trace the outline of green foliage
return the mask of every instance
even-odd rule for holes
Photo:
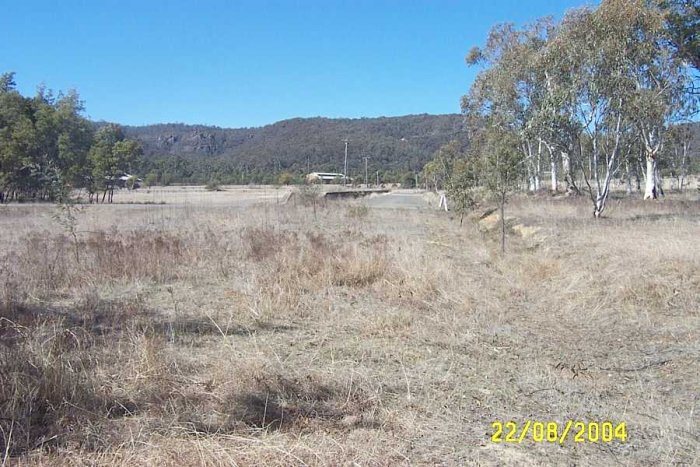
[[[487,125],[482,126],[474,135],[468,152],[458,151],[454,145],[448,145],[436,153],[436,157],[431,163],[435,166],[444,167],[446,177],[444,184],[449,201],[450,209],[462,217],[476,205],[477,193],[484,188],[499,203],[505,203],[508,193],[517,189],[524,176],[523,170],[524,160],[519,148],[519,141],[516,134],[493,120],[489,120]]]
[[[401,187],[404,188],[414,188],[416,185],[416,174],[412,172],[405,172],[401,174],[400,179]]]
[[[7,72],[0,74],[0,93],[10,92],[15,89],[16,84],[14,80],[15,72]]]
[[[523,155],[519,148],[519,140],[512,130],[507,129],[494,121],[490,126],[486,127],[479,136],[479,153],[476,162],[476,172],[484,187],[499,200],[504,201],[507,194],[517,189],[524,176],[523,169],[524,164]]]
[[[162,185],[165,186],[170,186],[173,182],[174,184],[174,177],[172,173],[170,172],[166,172],[164,173],[163,173],[160,179]]]
[[[479,169],[477,156],[473,155],[469,155],[462,159],[455,160],[452,166],[450,174],[446,181],[445,186],[446,191],[450,204],[450,209],[460,215],[460,220],[469,211],[475,207],[476,203],[476,194],[479,188],[479,182],[478,175]]]
[[[102,191],[110,196],[108,201],[112,201],[114,188],[122,175],[129,173],[142,153],[141,145],[135,141],[125,139],[122,128],[118,125],[111,124],[102,127],[95,134],[94,141],[89,153],[89,160],[92,170],[91,184],[90,188],[92,192],[98,193]]]
[[[205,185],[205,189],[209,191],[223,191],[222,187],[220,186],[220,182],[216,179],[212,179]]]
[[[5,199],[55,199],[64,197],[71,187],[82,187],[84,182],[87,155],[92,139],[92,125],[80,115],[83,110],[82,102],[74,91],[54,97],[51,92],[41,87],[34,98],[24,97],[15,90],[14,73],[5,73],[0,78],[0,191]]]
[[[455,171],[455,164],[457,164],[463,159],[465,150],[462,142],[453,140],[439,148],[435,154],[433,159],[426,164],[423,169],[422,176],[428,183],[428,185],[436,190],[446,188]]]
[[[15,90],[14,73],[5,73],[0,76],[0,200],[67,200],[72,188],[87,188],[91,191],[113,187],[114,178],[133,167],[141,153],[138,143],[125,139],[120,129],[105,127],[95,133],[93,125],[81,115],[85,107],[75,91],[55,95],[42,86],[33,98],[25,97]]]
[[[79,265],[80,261],[80,246],[78,238],[78,232],[77,228],[78,222],[78,215],[82,212],[82,207],[73,203],[69,199],[65,202],[58,204],[55,212],[52,217],[64,230],[70,237],[73,243],[75,260]]]
[[[158,182],[158,177],[157,173],[153,172],[150,172],[145,176],[144,181],[144,185],[147,187],[155,186]]]
[[[295,177],[292,173],[285,171],[280,174],[277,178],[277,184],[282,185],[288,185],[292,184],[296,182],[296,178]]]
[[[425,165],[422,174],[429,187],[435,190],[445,190],[448,198],[450,210],[459,214],[461,219],[476,204],[475,193],[478,187],[477,169],[475,156],[468,154],[462,143],[458,141],[451,141],[440,148],[435,154],[433,159]]]
[[[700,71],[700,3],[696,0],[656,0],[656,3],[663,13],[666,27],[667,38],[681,58],[689,62],[696,70]]]
[[[610,192],[611,180],[629,155],[643,152],[650,167],[655,166],[670,124],[688,118],[697,108],[697,102],[689,96],[691,76],[668,40],[669,12],[665,14],[651,2],[640,0],[603,0],[597,8],[583,8],[570,11],[559,24],[545,18],[520,29],[511,24],[498,25],[493,28],[484,47],[472,49],[467,58],[468,64],[484,66],[469,92],[462,100],[462,107],[472,132],[485,138],[482,144],[489,148],[484,154],[499,155],[498,160],[480,157],[483,183],[500,185],[490,187],[490,191],[505,193],[511,175],[498,169],[510,166],[509,158],[519,158],[531,190],[539,189],[545,149],[549,154],[549,166],[557,168],[557,154],[562,154],[562,167],[568,190],[573,184],[572,167],[582,175],[594,206],[594,216],[601,216]],[[506,140],[498,144],[483,131],[487,127],[498,128]],[[671,10],[678,11],[680,3],[670,0]],[[652,172],[646,179],[656,180]]]

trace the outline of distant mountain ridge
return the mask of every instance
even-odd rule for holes
[[[260,127],[231,129],[212,126],[177,124],[159,124],[143,126],[124,126],[127,137],[138,139],[143,144],[145,159],[169,159],[177,157],[215,164],[224,161],[230,166],[246,170],[260,170],[302,172],[309,170],[326,170],[341,171],[344,154],[344,139],[348,138],[348,172],[355,172],[364,167],[363,157],[369,157],[373,168],[391,171],[420,170],[440,146],[454,139],[466,141],[463,118],[460,114],[433,115],[424,114],[392,117],[346,119],[316,118],[295,118]]]
[[[368,173],[379,172],[382,180],[396,180],[421,170],[440,147],[453,139],[468,144],[463,116],[459,114],[430,115],[423,114],[397,117],[360,118],[295,118],[256,128],[223,128],[215,126],[179,124],[158,124],[142,126],[124,126],[126,136],[141,141],[144,151],[143,174],[154,172],[159,182],[202,183],[213,180],[231,183],[272,182],[284,171],[299,177],[311,171],[343,173],[344,139],[348,139],[348,176],[360,178],[364,177],[364,158],[368,157]],[[700,147],[700,122],[690,123],[692,135],[691,157],[695,157]]]

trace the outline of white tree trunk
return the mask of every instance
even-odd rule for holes
[[[659,195],[664,193],[661,188],[658,174],[657,157],[662,147],[661,139],[659,136],[661,130],[657,126],[641,133],[644,141],[646,157],[646,179],[644,199],[658,199]]]
[[[655,165],[655,180],[657,193],[657,197],[664,196],[663,181],[662,177],[661,176],[658,164],[657,162]]]
[[[527,161],[526,165],[527,167],[528,189],[529,192],[532,192],[536,190],[535,183],[535,177],[533,171],[532,165],[530,161]]]
[[[626,180],[626,192],[629,196],[632,192],[632,178],[629,161],[626,161],[625,165],[626,167],[626,172],[625,176]]]
[[[539,140],[538,143],[537,156],[535,164],[534,172],[534,179],[535,191],[539,191],[541,188],[541,181],[540,177],[541,171],[541,167],[542,145],[542,140]]]
[[[528,191],[532,192],[536,190],[535,178],[534,171],[533,154],[531,145],[528,140],[526,143],[526,163],[528,183]]]
[[[447,200],[445,193],[444,192],[440,194],[439,207],[439,209],[443,209],[443,207],[445,211],[448,211],[448,207]]]
[[[681,172],[679,183],[679,191],[683,191],[686,178],[687,174],[687,160],[688,160],[687,156],[689,147],[689,143],[687,141],[683,143],[682,156],[680,172]]]
[[[565,190],[567,194],[572,194],[574,191],[574,185],[572,176],[571,167],[570,157],[568,153],[564,151],[561,152],[562,166],[563,177],[565,184]]]
[[[595,203],[594,212],[594,217],[596,218],[600,218],[604,209],[604,201],[600,196],[596,199]]]
[[[551,181],[551,189],[554,193],[558,191],[557,168],[556,161],[554,157],[554,154],[552,152],[551,157],[550,165]]]
[[[646,161],[646,178],[644,199],[658,199],[658,190],[656,174],[656,159],[653,155],[651,156],[647,156]]]

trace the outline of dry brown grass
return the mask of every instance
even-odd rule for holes
[[[56,226],[50,206],[3,207],[0,229],[6,242],[0,253],[0,457],[11,463],[53,465],[230,465],[563,464],[694,464],[698,456],[698,390],[700,386],[700,211],[697,201],[673,199],[651,204],[628,200],[614,201],[606,219],[592,220],[585,200],[524,198],[514,200],[508,214],[541,230],[526,239],[510,234],[507,256],[499,256],[496,236],[438,212],[367,209],[356,203],[326,203],[313,208],[297,204],[236,208],[217,205],[88,206],[79,215],[77,242]],[[544,444],[496,445],[488,441],[492,420],[626,420],[631,438],[628,443],[553,446]]]

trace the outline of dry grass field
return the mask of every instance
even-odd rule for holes
[[[0,457],[7,465],[573,465],[697,465],[700,450],[700,204],[697,199],[669,197],[653,204],[630,199],[611,201],[606,219],[593,220],[588,200],[524,197],[513,200],[507,213],[529,228],[525,236],[509,233],[506,256],[499,255],[498,235],[434,210],[373,209],[360,202],[329,202],[313,208],[297,203],[278,204],[276,195],[244,205],[211,202],[199,194],[194,202],[81,206],[73,224],[65,213],[49,205],[0,206]],[[519,421],[609,420],[628,423],[628,442],[493,444],[491,421]]]

